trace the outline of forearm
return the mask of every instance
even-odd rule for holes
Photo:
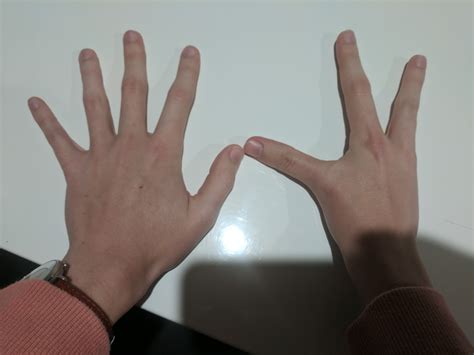
[[[34,280],[28,280],[15,283],[0,291],[0,353],[4,354],[17,353],[36,353],[59,354],[71,353],[92,354],[108,354],[110,347],[107,332],[95,314],[85,305],[78,300],[46,281]]]
[[[357,320],[349,327],[347,334],[350,347],[354,354],[449,354],[471,354],[473,349],[464,333],[457,324],[441,294],[434,290],[418,253],[414,239],[404,238],[395,238],[381,235],[366,238],[345,256],[348,272],[367,306]]]
[[[404,354],[408,355],[433,354],[472,354],[474,349],[452,315],[447,304],[441,295],[432,288],[424,287],[401,287],[383,293],[372,300],[363,312],[351,325],[347,331],[348,343],[352,354]]]
[[[356,245],[351,245],[350,248],[343,251],[344,258],[348,272],[359,292],[362,298],[366,304],[382,293],[400,287],[415,286],[432,287],[431,282],[420,257],[418,253],[414,238],[402,238],[385,234],[369,235],[358,238]]]

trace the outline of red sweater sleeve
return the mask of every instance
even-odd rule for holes
[[[373,300],[347,330],[347,337],[352,354],[473,354],[473,348],[464,333],[457,324],[441,294],[429,287],[402,287],[385,292]]]
[[[28,280],[17,282],[0,291],[0,354],[38,353],[47,354],[108,354],[110,350],[108,335],[103,325],[94,313],[79,300],[51,284],[41,280]]]

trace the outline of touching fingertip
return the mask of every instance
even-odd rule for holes
[[[40,104],[40,100],[34,97],[33,97],[28,100],[28,104],[31,110],[37,110],[39,108]]]
[[[244,147],[244,149],[245,153],[251,156],[256,158],[260,156],[262,154],[263,150],[263,144],[257,140],[251,139],[249,140],[248,140]]]
[[[229,154],[231,161],[235,163],[239,163],[242,160],[243,156],[243,151],[241,147],[239,146],[233,146],[230,150]]]

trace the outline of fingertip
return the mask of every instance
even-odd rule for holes
[[[133,30],[129,30],[125,32],[124,37],[124,42],[127,43],[131,43],[135,42],[139,40],[141,36],[139,32]]]
[[[240,163],[243,157],[244,153],[243,148],[238,145],[232,145],[229,150],[229,156],[231,161],[236,164]]]
[[[355,44],[356,42],[355,34],[353,30],[349,29],[346,30],[341,32],[338,37],[338,41],[343,44]]]
[[[247,140],[247,141],[244,146],[244,153],[256,158],[260,157],[263,151],[263,143],[256,137],[252,137]]]
[[[83,61],[91,59],[95,57],[96,55],[95,51],[89,48],[86,48],[82,49],[79,55],[79,61]]]
[[[195,47],[191,45],[189,45],[185,47],[182,52],[182,56],[186,58],[191,58],[199,56],[200,53],[199,52],[198,48]]]
[[[419,54],[412,57],[411,60],[415,65],[416,67],[421,69],[425,69],[427,65],[427,58],[423,55],[419,55]]]
[[[34,111],[38,109],[40,107],[41,101],[39,98],[35,97],[32,97],[28,99],[28,105],[32,111]]]

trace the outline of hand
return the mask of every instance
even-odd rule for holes
[[[261,137],[251,137],[244,147],[246,154],[298,180],[308,187],[319,202],[330,232],[340,249],[349,272],[367,301],[388,288],[405,285],[429,285],[429,281],[416,252],[415,241],[418,225],[418,206],[415,143],[416,118],[427,60],[422,56],[414,56],[407,64],[385,134],[380,125],[371,93],[370,84],[362,68],[353,31],[345,31],[339,35],[335,45],[339,77],[350,130],[348,148],[344,156],[335,161],[322,161],[281,143]]]
[[[191,196],[184,184],[182,170],[183,139],[188,118],[194,101],[200,66],[200,57],[197,49],[189,46],[183,49],[176,78],[170,89],[160,118],[154,133],[147,133],[147,97],[148,91],[145,48],[140,33],[129,31],[124,36],[125,70],[122,85],[122,98],[119,127],[116,135],[107,96],[104,89],[99,61],[93,50],[86,49],[81,52],[79,59],[83,85],[83,98],[90,135],[90,150],[84,150],[69,137],[46,104],[38,98],[30,98],[29,103],[32,114],[52,147],[65,175],[67,186],[65,214],[70,246],[64,260],[70,264],[70,280],[99,304],[114,322],[141,298],[158,279],[181,262],[200,241],[214,224],[222,205],[233,186],[236,173],[243,155],[242,147],[234,145],[227,147],[217,156],[203,185],[196,195]]]

